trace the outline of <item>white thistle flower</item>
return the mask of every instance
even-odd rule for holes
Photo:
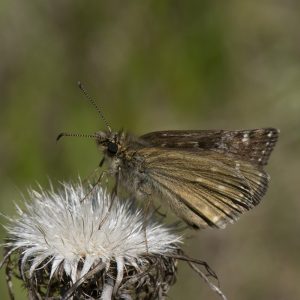
[[[84,189],[81,183],[75,186],[65,183],[63,189],[57,193],[53,190],[47,192],[42,189],[38,192],[34,190],[29,191],[30,201],[25,202],[25,211],[17,207],[18,215],[17,219],[9,218],[9,225],[5,227],[9,236],[4,246],[8,253],[5,257],[11,259],[15,253],[15,260],[19,264],[20,274],[26,285],[31,299],[38,299],[46,297],[72,297],[83,299],[141,299],[163,299],[170,285],[175,282],[176,268],[176,259],[171,258],[180,252],[181,237],[176,234],[174,229],[163,225],[157,222],[151,216],[146,220],[142,212],[134,206],[131,201],[120,201],[115,199],[111,208],[111,198],[103,189],[99,188],[86,199],[81,201],[88,191]]]

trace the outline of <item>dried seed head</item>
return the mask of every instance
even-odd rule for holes
[[[20,276],[25,283],[31,299],[38,299],[48,297],[73,297],[83,299],[145,299],[164,299],[169,287],[175,282],[176,268],[176,259],[170,257],[180,252],[181,237],[176,234],[174,229],[160,224],[151,216],[145,221],[145,217],[140,210],[136,208],[131,201],[120,201],[116,198],[110,211],[111,197],[100,188],[87,199],[81,202],[87,192],[81,184],[73,185],[64,183],[64,188],[60,192],[39,190],[30,190],[30,199],[25,204],[26,210],[17,207],[18,217],[15,219],[9,218],[9,224],[6,228],[8,236],[5,246],[7,253],[7,274],[18,265]],[[145,241],[145,225],[146,229],[147,243]]]

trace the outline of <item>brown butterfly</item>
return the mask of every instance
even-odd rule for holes
[[[257,205],[267,190],[269,177],[264,168],[275,145],[278,138],[279,130],[272,128],[230,131],[226,130],[200,130],[158,131],[136,137],[123,131],[113,132],[107,123],[98,107],[85,91],[81,84],[78,84],[88,99],[94,104],[107,126],[108,130],[89,135],[61,133],[57,139],[63,136],[82,136],[94,138],[104,154],[104,160],[109,162],[110,171],[116,178],[116,183],[121,185],[128,191],[139,198],[156,196],[167,202],[174,212],[188,224],[196,229],[210,227],[222,228],[238,219],[239,215]]]

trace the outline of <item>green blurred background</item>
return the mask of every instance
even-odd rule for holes
[[[83,178],[99,163],[100,154],[92,141],[83,139],[66,139],[59,144],[55,142],[56,135],[63,130],[89,133],[105,128],[94,109],[83,97],[76,85],[77,80],[81,79],[102,108],[113,129],[125,128],[136,134],[165,129],[207,129],[218,128],[235,129],[271,126],[281,128],[280,140],[267,168],[272,177],[270,188],[261,205],[241,218],[237,224],[228,226],[225,230],[207,230],[196,234],[186,241],[185,251],[192,256],[207,261],[219,276],[222,288],[229,299],[276,299],[300,299],[300,258],[299,220],[300,82],[300,2],[296,0],[281,1],[262,0],[194,1],[57,1],[42,1],[0,0],[0,212],[9,215],[14,215],[14,201],[21,201],[20,193],[36,182],[47,185],[49,176],[52,180],[76,179],[79,173]],[[180,263],[178,282],[171,290],[170,299],[218,299],[192,270]],[[0,278],[1,299],[7,299],[3,269]],[[19,299],[25,299],[25,294],[19,291]],[[1,228],[1,241],[5,234]]]

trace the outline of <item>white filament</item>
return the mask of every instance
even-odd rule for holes
[[[137,265],[137,260],[144,260],[141,256],[146,253],[161,255],[174,253],[182,239],[167,227],[160,224],[150,219],[145,224],[145,217],[141,210],[137,209],[131,201],[120,201],[116,198],[110,212],[108,213],[111,201],[110,197],[100,186],[92,195],[81,201],[88,192],[80,183],[76,185],[65,183],[62,190],[58,192],[52,191],[42,191],[30,190],[30,200],[25,203],[25,211],[17,207],[18,215],[16,219],[9,218],[9,224],[6,228],[9,236],[6,246],[11,248],[22,249],[23,255],[20,271],[25,272],[25,264],[30,263],[30,277],[45,260],[51,258],[51,270],[50,279],[61,266],[71,278],[74,283],[100,261],[105,262],[108,268],[112,260],[117,262],[118,275],[116,284],[121,282],[123,275],[123,270],[126,265]],[[79,262],[84,262],[82,267],[78,273]],[[145,227],[146,225],[147,247],[145,241]]]

